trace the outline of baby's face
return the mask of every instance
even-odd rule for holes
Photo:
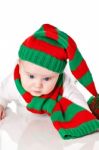
[[[49,70],[45,68],[39,66],[35,64],[25,61],[19,60],[19,68],[20,78],[23,88],[27,91],[32,95],[35,96],[39,96],[43,95],[48,94],[53,90],[55,86],[59,76],[59,74]]]

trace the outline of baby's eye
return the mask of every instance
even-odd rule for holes
[[[35,77],[33,75],[29,75],[29,78],[32,79]]]
[[[49,81],[50,79],[50,77],[48,77],[44,78],[45,81]]]

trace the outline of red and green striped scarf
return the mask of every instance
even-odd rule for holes
[[[25,100],[27,104],[26,108],[33,113],[43,114],[44,113],[48,114],[54,126],[59,133],[62,138],[65,139],[69,139],[81,137],[94,132],[98,130],[96,129],[99,129],[99,122],[93,114],[84,108],[74,103],[70,100],[65,97],[61,96],[63,95],[64,88],[63,90],[63,81],[64,75],[62,72],[60,75],[56,85],[54,89],[51,93],[44,95],[40,96],[33,96],[29,93],[23,88],[20,80],[19,69],[19,65],[16,65],[14,72],[14,76],[15,84],[19,92],[22,96],[24,100]]]

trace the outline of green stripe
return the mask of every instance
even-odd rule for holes
[[[99,121],[97,120],[92,120],[87,122],[86,122],[75,128],[71,128],[65,129],[63,128],[59,129],[59,133],[62,138],[65,139],[72,139],[84,136],[92,133],[98,130],[96,129],[99,129]]]
[[[23,45],[20,47],[19,53],[18,53],[20,58],[23,60],[27,60],[28,61],[36,64],[46,68],[55,72],[59,73],[63,72],[63,71],[65,67],[67,62],[65,61],[60,60],[56,58],[55,57],[41,51],[29,48]]]
[[[58,78],[57,84],[57,88],[59,86],[62,86],[63,85],[64,75],[65,74],[61,73]]]
[[[62,95],[58,95],[57,101],[60,101],[62,99]]]
[[[87,104],[90,105],[91,104],[95,97],[92,96],[88,99]]]
[[[66,121],[70,121],[77,113],[82,111],[83,109],[84,111],[84,108],[75,104],[70,104],[72,105],[69,105],[65,112],[64,113],[63,115],[61,112],[61,110],[56,112],[53,112],[53,114],[51,118],[53,122],[56,121],[61,121],[62,122]]]
[[[21,85],[21,84],[19,79],[16,79],[15,82],[17,87],[21,94],[22,96],[25,92],[25,91],[23,87],[19,85]]]
[[[77,69],[77,68],[80,64],[83,59],[82,55],[81,54],[77,48],[76,51],[74,55],[74,58],[71,60],[69,62],[71,70],[72,71]]]
[[[41,36],[39,35],[46,36],[45,33],[43,26],[39,28],[33,35],[33,36],[37,37],[38,35]]]
[[[62,46],[66,49],[68,46],[68,35],[65,33],[57,29],[58,33],[58,40],[57,41],[62,45],[64,45]]]
[[[59,111],[53,112],[53,115],[52,113],[51,118],[52,122],[59,121],[64,122],[66,118],[64,118],[64,115],[61,110]]]
[[[52,113],[52,111],[56,103],[57,102],[51,99],[46,100],[48,99],[44,99],[40,97],[41,98],[37,97],[34,97],[31,102],[27,104],[27,107],[31,109],[33,109],[31,108],[38,110],[44,110],[50,113]],[[39,102],[38,103],[38,101],[39,101]]]
[[[49,99],[48,99],[45,104],[44,103],[43,110],[46,110],[44,111],[48,110],[46,111],[51,114],[54,107],[55,107],[56,101],[57,100]]]
[[[92,76],[90,72],[89,70],[88,72],[79,79],[77,80],[86,87],[87,86],[93,82]]]

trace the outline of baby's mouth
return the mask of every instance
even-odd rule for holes
[[[32,91],[36,93],[42,93],[39,91]]]

